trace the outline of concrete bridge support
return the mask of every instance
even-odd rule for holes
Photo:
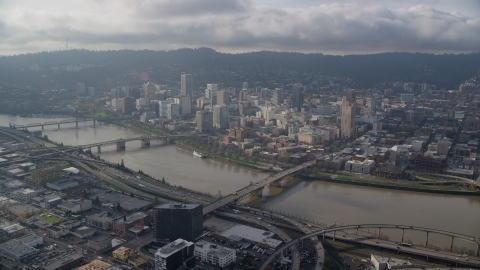
[[[380,240],[381,234],[381,228],[379,228],[378,231],[378,237]]]
[[[58,129],[60,129],[60,123],[56,124],[58,125]]]
[[[42,132],[44,129],[44,125],[42,125]]]
[[[402,236],[401,241],[403,244],[404,240],[404,235],[405,229],[402,229]]]
[[[325,243],[325,232],[323,232],[322,237],[322,243]]]
[[[427,230],[426,234],[426,238],[425,247],[429,246],[428,245],[429,232]]]
[[[117,151],[124,151],[125,149],[126,142],[124,141],[118,141],[117,143],[116,141]]]
[[[454,238],[452,235],[451,246],[450,250],[452,253],[453,249]]]
[[[142,148],[143,147],[149,147],[150,145],[150,138],[143,138],[141,141]]]
[[[96,119],[94,119],[93,122],[94,126],[96,126]]]
[[[480,244],[477,244],[476,255],[478,257],[480,257]]]
[[[101,147],[99,144],[97,147],[97,153],[100,154],[101,152]]]
[[[78,128],[78,121],[75,121],[76,125],[76,128]]]

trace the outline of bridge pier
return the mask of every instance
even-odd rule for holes
[[[143,138],[141,141],[142,148],[143,147],[149,147],[150,145],[150,138]]]
[[[60,129],[60,123],[56,124],[58,125],[58,129]]]
[[[325,232],[323,232],[322,237],[323,235],[322,243],[325,243]]]
[[[378,231],[378,237],[380,240],[381,232],[381,228],[379,228]]]
[[[44,129],[44,125],[42,125],[42,132]]]
[[[336,231],[334,231],[333,237],[333,241],[335,241]]]
[[[78,121],[75,121],[76,125],[76,128],[78,128]]]
[[[96,125],[96,119],[93,120],[94,128]]]
[[[99,144],[97,147],[97,153],[100,154],[101,152],[101,147]]]
[[[357,227],[355,234],[356,235],[358,235],[358,229]]]
[[[126,142],[124,141],[118,141],[117,143],[116,141],[117,151],[120,151],[125,150],[125,146]]]
[[[480,244],[477,244],[476,255],[478,257],[480,257]]]
[[[454,238],[452,235],[451,246],[450,250],[452,253],[453,249]]]
[[[428,245],[429,232],[427,230],[426,234],[426,238],[425,247],[429,246]]]
[[[405,229],[402,229],[402,236],[401,241],[403,244],[404,240],[404,233]]]

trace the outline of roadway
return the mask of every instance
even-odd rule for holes
[[[294,226],[298,229],[304,234],[308,234],[314,231],[310,228],[312,227],[307,227],[307,225],[303,223],[288,217],[268,211],[260,209],[255,208],[237,207],[242,209],[245,211],[253,211],[257,213],[261,213],[263,215],[267,215],[271,217],[274,217],[280,220],[282,220]],[[321,270],[324,264],[324,257],[325,259],[324,249],[322,244],[319,240],[316,244],[317,260],[317,262],[316,269]],[[299,267],[297,267],[293,269],[299,269]]]
[[[465,257],[452,252],[436,251],[431,249],[414,246],[410,247],[406,246],[399,246],[393,242],[384,241],[377,239],[366,238],[358,237],[359,238],[347,237],[342,237],[342,240],[393,250],[400,252],[426,257],[427,259],[432,258],[471,266],[480,267],[480,257]],[[338,231],[353,230],[364,228],[391,228],[408,229],[424,231],[437,232],[446,235],[460,235],[475,243],[475,237],[467,237],[464,235],[426,228],[400,225],[378,224],[359,224],[357,225],[350,225],[331,228],[310,233],[297,239],[297,240],[288,242],[269,257],[262,266],[261,269],[265,269],[275,257],[279,256],[281,252],[300,241],[308,238],[330,233],[330,236]]]
[[[314,159],[313,161],[309,161],[295,167],[289,169],[277,174],[270,176],[265,179],[243,188],[214,202],[208,205],[203,208],[203,215],[207,214],[236,200],[252,192],[272,183],[273,182],[278,180],[290,174],[313,165],[317,162]]]
[[[242,220],[242,221],[255,224],[264,228],[269,231],[273,232],[278,236],[285,242],[291,241],[291,237],[278,227],[272,225],[266,221],[262,219],[260,220],[254,217],[249,216],[244,213],[240,213],[236,214],[224,212],[218,212],[217,215],[228,217],[234,219]],[[292,269],[300,269],[300,257],[298,248],[295,244],[291,249],[292,255]]]

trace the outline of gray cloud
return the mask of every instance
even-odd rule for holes
[[[0,23],[0,35],[2,39],[0,51],[13,52],[64,49],[64,41],[68,38],[71,47],[94,49],[118,49],[127,48],[172,49],[180,47],[198,47],[202,45],[225,51],[277,50],[332,53],[340,54],[390,51],[455,52],[478,51],[480,46],[480,17],[471,18],[458,12],[449,12],[438,10],[430,6],[422,5],[392,9],[378,5],[323,4],[314,6],[295,8],[280,8],[267,5],[257,5],[248,0],[157,0],[120,0],[115,2],[98,0],[72,0],[73,9],[50,9],[46,7],[28,9],[28,5],[16,6],[7,0],[4,4],[0,1],[0,15],[6,23]],[[56,0],[61,8],[62,1]]]

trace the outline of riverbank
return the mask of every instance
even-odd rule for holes
[[[185,141],[181,140],[175,140],[175,145],[181,148],[187,149],[192,151],[195,149],[199,150],[203,153],[208,153],[211,158],[215,159],[219,159],[225,161],[229,163],[234,163],[234,164],[254,169],[259,170],[260,170],[260,166],[256,164],[247,163],[233,158],[226,157],[210,152],[202,147],[200,146],[194,148],[194,147],[186,143]]]
[[[480,192],[476,191],[460,190],[456,190],[451,187],[446,186],[430,185],[426,185],[411,183],[405,183],[400,180],[396,183],[390,180],[384,180],[378,179],[377,181],[365,179],[360,179],[362,178],[354,176],[339,174],[335,174],[322,172],[315,175],[310,175],[302,174],[297,176],[305,180],[312,180],[336,183],[352,185],[363,186],[387,189],[401,190],[418,192],[429,193],[444,194],[451,195],[474,196],[480,196]]]

